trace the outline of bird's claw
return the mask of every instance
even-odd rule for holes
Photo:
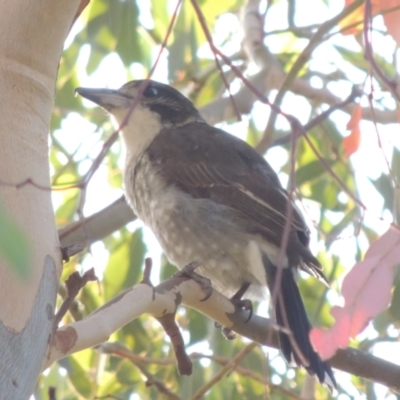
[[[181,269],[181,270],[174,274],[174,277],[184,277],[189,278],[193,280],[200,285],[202,289],[206,294],[204,298],[199,301],[206,301],[211,295],[213,290],[211,282],[208,278],[202,276],[195,272],[195,269],[200,266],[200,262],[191,262]]]
[[[251,301],[247,299],[242,299],[242,297],[249,287],[251,285],[248,283],[244,283],[240,288],[230,299],[235,308],[247,310],[249,311],[249,315],[245,322],[247,323],[251,318],[253,314],[253,305]],[[231,340],[236,339],[236,334],[230,329],[226,327],[222,327],[221,333],[226,339]],[[220,328],[221,325],[215,322],[214,325],[216,328]]]
[[[249,311],[249,315],[245,322],[247,323],[251,318],[253,314],[253,305],[250,299],[238,299],[232,298],[231,301],[234,305],[236,308],[243,309]]]
[[[236,308],[247,310],[249,311],[249,315],[245,322],[248,322],[251,318],[253,314],[253,306],[252,302],[248,299],[242,299],[243,296],[247,290],[249,288],[250,284],[246,282],[239,289],[231,298],[231,301],[235,307]]]

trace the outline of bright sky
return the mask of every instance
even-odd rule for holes
[[[372,123],[363,122],[361,126],[362,134],[362,142],[359,151],[351,157],[352,164],[357,173],[359,195],[369,211],[365,217],[365,223],[381,234],[386,231],[392,219],[388,212],[385,216],[385,223],[380,219],[383,200],[373,187],[369,180],[378,178],[382,171],[386,171],[385,156],[390,162],[393,145],[400,149],[399,125],[378,126],[383,144],[383,151],[377,151],[377,134]],[[82,158],[89,154],[93,157],[99,152],[101,145],[98,141],[97,126],[75,113],[71,113],[64,121],[62,129],[56,135],[66,148],[71,151],[81,145],[81,149],[76,157]],[[123,65],[117,54],[111,54],[103,60],[97,71],[88,77],[85,67],[91,48],[87,45],[82,48],[78,63],[80,85],[86,87],[103,87],[118,88],[126,82],[128,77]],[[89,215],[103,208],[122,195],[122,190],[110,188],[107,184],[107,166],[103,165],[98,170],[90,183],[84,213]],[[313,70],[332,71],[338,66],[348,73],[354,83],[363,83],[366,78],[364,74],[344,61],[327,45],[323,44],[314,53],[314,59],[310,65]],[[299,7],[296,20],[297,25],[307,25],[316,24],[335,15],[343,9],[344,1],[330,0],[328,8],[322,0],[307,0],[307,7]],[[225,54],[232,54],[238,50],[240,41],[240,29],[237,17],[230,14],[219,19],[215,28],[215,39],[217,44],[226,38],[226,29],[230,30],[234,40],[224,47]],[[355,260],[355,241],[352,232],[345,232],[342,239],[335,242],[332,248],[332,253],[339,255],[345,267],[351,268]],[[288,93],[282,106],[283,110],[294,115],[302,122],[308,121],[311,108],[307,101],[298,96]],[[266,31],[281,29],[285,26],[286,2],[280,2],[269,11],[265,26]],[[100,241],[92,246],[92,256],[85,261],[89,267],[95,265],[100,275],[107,263],[108,253]],[[374,347],[374,353],[399,365],[400,344],[382,343]],[[373,38],[374,49],[378,49],[380,55],[391,61],[393,56],[394,42],[380,34],[376,34]],[[268,36],[265,42],[272,52],[278,52],[289,46],[298,46],[300,42],[292,43],[289,35]],[[275,170],[279,171],[287,158],[286,152],[278,147],[268,151],[266,157]],[[253,111],[258,128],[264,129],[269,108],[256,102]],[[167,83],[167,52],[164,53],[152,79]],[[240,137],[244,137],[248,120],[243,117],[243,121],[236,124],[222,124],[223,128]],[[160,250],[152,234],[147,231],[145,237],[149,244],[149,256],[158,261]],[[332,117],[341,132],[345,135],[349,116],[339,110]],[[337,36],[333,39],[337,45],[356,50],[360,47],[354,38]],[[341,82],[329,88],[342,99],[346,98],[352,89],[349,84]],[[152,22],[148,8],[149,2],[141,0],[141,21],[146,25],[151,26]],[[338,373],[338,380],[345,385],[349,393],[357,397],[358,393],[347,375]],[[144,78],[146,73],[141,65],[133,64],[130,72],[137,79]],[[52,192],[56,209],[63,200],[64,196],[58,192]],[[386,393],[386,388],[375,384],[377,397],[382,399]],[[76,33],[83,27],[76,24],[66,45],[67,47]],[[278,121],[278,129],[287,129],[287,122],[282,117]],[[318,220],[318,210],[310,204],[310,215]],[[373,337],[377,334],[370,327],[361,336]],[[377,17],[375,26],[384,32],[383,20]],[[205,45],[200,51],[204,55],[212,55]],[[319,88],[321,83],[317,77],[311,83]],[[283,362],[280,357],[275,359],[276,367]],[[394,108],[395,104],[387,98],[385,102]],[[283,183],[287,181],[287,175],[280,174]],[[268,350],[271,357],[277,353],[273,350]],[[312,245],[316,250],[319,244],[314,241]],[[337,397],[341,400],[348,398],[344,395]],[[82,168],[89,168],[90,160]],[[87,102],[87,107],[93,107],[93,103]],[[331,299],[341,302],[332,294]],[[300,45],[305,46],[308,42],[304,40]],[[159,49],[154,49],[154,59]],[[134,222],[132,228],[137,226],[139,222]],[[119,166],[124,167],[122,158]],[[394,336],[398,335],[397,331],[392,331]],[[371,153],[375,157],[371,163]],[[347,201],[344,193],[342,201]],[[366,240],[360,239],[366,246]],[[157,269],[153,278],[156,280]],[[396,396],[388,396],[391,400]],[[174,5],[175,1],[169,1]]]

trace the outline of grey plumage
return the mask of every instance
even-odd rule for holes
[[[224,132],[205,123],[191,102],[174,89],[166,85],[150,81],[127,124],[121,131],[127,150],[127,160],[124,177],[126,196],[134,211],[155,234],[168,258],[180,269],[194,260],[200,263],[199,273],[211,279],[213,286],[231,296],[245,283],[250,283],[250,293],[262,297],[267,286],[271,291],[275,284],[279,250],[290,200],[274,172],[265,159],[246,143]],[[311,328],[293,274],[296,268],[303,269],[325,280],[320,264],[309,249],[309,230],[299,210],[292,202],[293,212],[280,289],[283,301],[275,306],[278,324],[284,325],[286,319],[295,340],[308,362],[304,363],[295,352],[287,335],[280,333],[281,348],[285,358],[305,367],[310,374],[316,374],[320,381],[335,386],[335,380],[329,364],[322,362],[312,348],[308,336]],[[78,88],[77,92],[107,109],[120,125],[124,120],[132,102],[139,97],[145,81],[132,81],[123,86],[119,91]]]

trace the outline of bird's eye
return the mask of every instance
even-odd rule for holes
[[[156,97],[159,93],[158,89],[152,86],[148,86],[148,87],[145,92],[145,95],[149,97]]]

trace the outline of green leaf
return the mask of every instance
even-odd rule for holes
[[[339,53],[342,57],[352,65],[364,71],[369,73],[371,67],[369,62],[365,58],[363,51],[355,52],[343,47],[335,45],[334,47]],[[381,56],[375,52],[374,55],[374,59],[377,64],[388,78],[393,78],[396,74],[395,66],[391,63],[387,62],[384,57]]]
[[[170,21],[170,17],[168,13],[168,1],[151,0],[152,6],[152,15],[154,23],[153,35],[158,38],[157,39],[160,44],[165,37]]]
[[[328,147],[327,150],[330,155],[332,152],[337,155],[342,148],[343,140],[343,136],[336,125],[335,125],[331,119],[328,119],[324,121],[323,125],[319,126],[318,129],[320,140]],[[326,140],[326,136],[328,136],[329,140]],[[316,127],[312,130],[317,129]]]
[[[386,335],[387,329],[391,322],[391,317],[389,313],[385,310],[379,314],[374,318],[372,322],[373,326],[379,334]]]
[[[31,250],[29,246],[28,241],[24,233],[6,213],[3,207],[0,205],[0,254],[9,264],[11,268],[21,279],[25,280],[29,277],[30,271],[29,263]]]
[[[201,7],[201,9],[207,23],[208,28],[212,31],[216,18],[222,14],[226,13],[230,11],[239,11],[239,6],[241,2],[237,0],[226,0],[217,2],[214,0],[204,0],[199,2]]]
[[[65,199],[62,205],[57,209],[56,213],[56,217],[57,225],[60,226],[66,225],[69,222],[71,222],[76,211],[78,204],[79,199],[77,191],[69,191],[69,195],[65,196]]]
[[[88,42],[92,43],[95,39],[97,42],[97,33],[102,27],[107,24],[106,19],[107,14],[111,5],[110,1],[102,0],[98,0],[95,2],[91,2],[91,4],[88,17],[88,21],[86,25],[86,29],[82,31],[82,38],[84,42]],[[118,0],[112,3],[118,7]]]
[[[217,98],[221,96],[223,91],[225,90],[225,86],[221,78],[220,71],[216,69],[214,61],[207,66],[210,70],[207,75],[202,78],[207,80],[201,87],[197,94],[195,99],[196,105],[199,108],[208,104]],[[206,66],[202,65],[203,69]]]
[[[100,50],[96,47],[98,46],[92,46],[91,49],[88,61],[86,67],[86,71],[89,75],[96,71],[99,66],[101,62],[109,52],[105,49],[106,50]],[[105,28],[104,32],[105,31],[109,32]]]
[[[140,375],[137,368],[129,362],[125,361],[126,362],[123,362],[118,370],[117,375],[118,380],[124,385],[132,385],[137,383],[141,381]]]
[[[69,379],[74,387],[78,392],[80,394],[85,398],[89,398],[91,394],[92,390],[92,385],[88,375],[85,369],[81,365],[75,358],[75,356],[71,356],[67,358],[60,360],[58,363],[67,370]]]
[[[299,187],[303,184],[307,182],[313,181],[320,178],[327,173],[325,168],[319,160],[315,160],[297,169],[296,174],[296,183]],[[329,165],[333,165],[335,161],[328,161]]]
[[[168,68],[170,81],[174,81],[181,72],[186,69],[189,64],[192,68],[196,68],[198,59],[197,54],[197,50],[199,46],[205,39],[204,35],[199,29],[195,14],[192,5],[187,1],[183,1],[174,29],[174,35],[172,44],[169,47]],[[202,38],[198,38],[200,34]]]
[[[107,14],[108,24],[110,31],[113,35],[116,41],[115,51],[121,58],[125,65],[129,65],[135,61],[144,63],[148,69],[150,65],[150,51],[151,45],[144,42],[143,37],[144,31],[140,33],[138,21],[138,8],[135,1],[125,1],[112,4],[114,5],[109,10]]]
[[[110,299],[125,289],[132,286],[139,281],[143,265],[145,252],[146,249],[142,239],[142,233],[141,229],[137,229],[128,239],[130,233],[124,232],[125,240],[119,242],[116,248],[110,249],[111,254],[107,268],[105,272],[104,289],[106,299]]]
[[[177,272],[177,268],[168,261],[164,255],[162,257],[161,264],[160,277],[160,281],[163,281],[169,278],[175,273]]]
[[[360,212],[358,208],[354,207],[349,210],[349,211],[345,213],[342,219],[332,227],[326,239],[325,244],[328,249],[332,244],[346,227],[351,224],[358,220],[359,217],[360,219]]]
[[[76,110],[81,110],[81,100],[74,96],[74,91],[79,85],[76,75],[72,75],[68,80],[64,81],[62,86],[59,84],[55,99],[57,107],[64,109],[71,110],[69,111]]]
[[[197,311],[191,309],[187,309],[187,318],[189,322],[188,326],[188,330],[190,333],[190,340],[189,344],[192,345],[206,339],[208,333],[207,322],[206,317]]]
[[[390,176],[385,174],[381,174],[381,175],[378,179],[374,180],[370,180],[377,190],[380,193],[384,200],[384,208],[388,209],[389,211],[393,211],[394,193],[393,183]]]

